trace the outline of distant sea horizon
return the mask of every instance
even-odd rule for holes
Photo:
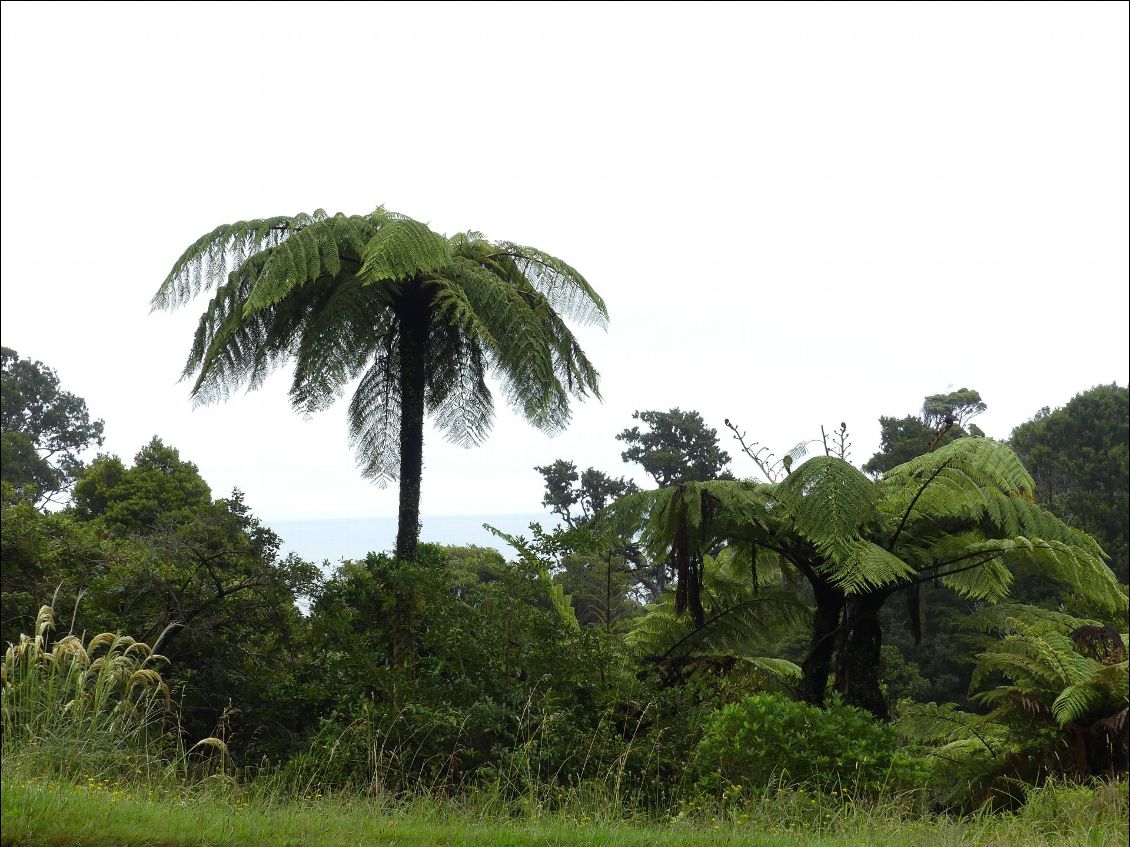
[[[283,539],[282,550],[284,555],[293,552],[305,560],[321,565],[326,561],[333,568],[345,560],[364,558],[368,552],[391,552],[395,545],[397,522],[395,517],[364,517],[263,521]],[[472,545],[497,549],[509,560],[517,554],[511,546],[483,527],[486,522],[511,535],[530,536],[529,523],[540,522],[547,530],[557,525],[557,518],[545,513],[422,516],[420,541],[450,545]]]

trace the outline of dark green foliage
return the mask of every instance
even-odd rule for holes
[[[878,475],[927,451],[934,434],[934,429],[915,416],[896,418],[883,416],[879,418],[880,430],[880,451],[863,465],[863,470],[872,475]],[[951,432],[945,436],[946,440],[952,440],[956,436]]]
[[[559,526],[547,533],[538,522],[530,523],[530,537],[509,535],[489,525],[485,526],[516,549],[519,566],[552,579],[553,601],[569,604],[570,613],[579,626],[603,625],[608,630],[617,622],[633,616],[639,611],[638,596],[641,584],[641,573],[628,557],[634,551],[625,549],[623,540],[612,533],[599,531],[593,522],[589,521],[574,528]]]
[[[907,661],[897,647],[885,643],[881,648],[883,669],[882,680],[885,692],[890,703],[905,699],[919,702],[928,699],[932,683],[920,673],[918,665]]]
[[[726,469],[731,457],[718,446],[717,430],[707,426],[698,412],[674,408],[666,412],[654,410],[633,412],[633,417],[649,427],[645,432],[634,426],[621,432],[616,438],[630,445],[622,454],[623,461],[639,463],[660,487],[686,482],[733,478]]]
[[[1039,502],[1072,524],[1094,536],[1110,558],[1110,566],[1123,584],[1130,578],[1130,431],[1130,392],[1125,386],[1110,385],[1096,387],[1074,397],[1067,405],[1053,412],[1045,407],[1030,421],[1015,428],[1009,442],[1037,482],[1036,495]]]
[[[868,713],[833,700],[824,710],[771,693],[753,695],[723,708],[710,717],[697,750],[691,767],[697,776],[696,789],[701,793],[717,796],[734,785],[758,797],[771,785],[803,784],[827,791],[847,792],[856,797],[879,794],[885,790],[917,784],[926,770],[923,761],[902,751],[898,732],[892,727],[876,722]]]
[[[579,474],[574,463],[559,459],[550,465],[533,468],[543,476],[545,488],[542,504],[559,517],[571,528],[577,528],[590,522],[597,513],[615,499],[638,491],[638,487],[633,482],[622,477],[614,478],[592,467]]]
[[[216,291],[202,316],[183,375],[196,377],[192,395],[201,403],[225,398],[241,385],[257,388],[274,368],[293,358],[295,365],[290,395],[295,410],[310,414],[328,406],[357,380],[349,411],[350,438],[363,474],[377,481],[401,480],[397,555],[414,559],[419,532],[419,506],[424,416],[428,414],[452,442],[466,446],[481,443],[491,427],[494,403],[485,375],[492,371],[501,383],[508,402],[539,428],[553,433],[568,424],[570,396],[598,395],[598,376],[565,323],[566,318],[602,324],[608,319],[604,302],[573,267],[539,250],[506,242],[490,242],[474,231],[445,238],[415,220],[379,208],[367,216],[326,215],[325,211],[225,225],[196,241],[177,261],[152,302],[157,309],[181,306],[206,288]]]
[[[891,702],[905,696],[921,702],[955,703],[963,707],[969,706],[968,689],[975,655],[982,646],[983,638],[967,629],[968,618],[982,604],[965,598],[939,585],[928,582],[919,587],[917,615],[918,628],[916,633],[910,607],[910,594],[894,598],[884,606],[881,615],[883,630],[884,681],[888,686]],[[888,668],[902,669],[896,673],[905,680],[904,684],[896,683],[889,675]],[[912,680],[925,680],[925,690]]]
[[[299,728],[301,716],[289,714],[281,690],[289,684],[290,665],[305,626],[294,603],[311,592],[318,578],[317,568],[295,557],[279,555],[281,540],[253,516],[237,490],[230,498],[215,500],[193,464],[180,459],[178,452],[155,439],[141,450],[130,468],[114,456],[99,457],[76,484],[73,510],[44,516],[23,503],[5,506],[3,520],[3,637],[10,639],[27,628],[29,616],[56,593],[60,615],[74,613],[75,632],[130,631],[170,659],[169,678],[185,685],[183,708],[184,729],[197,738],[210,734],[222,714],[229,714],[230,747],[237,756],[290,743]],[[252,742],[252,729],[260,733],[265,747]]]
[[[104,563],[124,558],[116,544],[104,538],[92,524],[75,519],[73,515],[65,512],[44,514],[27,501],[5,501],[0,522],[0,597],[2,601],[2,626],[0,630],[0,643],[18,642],[19,634],[33,632],[37,610],[51,600],[57,586],[61,586],[60,615],[69,615],[78,592],[89,588]],[[112,628],[112,624],[90,628],[99,631]],[[113,586],[113,591],[122,592],[121,586]]]
[[[162,525],[170,526],[189,521],[212,502],[210,488],[200,476],[196,464],[181,460],[177,450],[166,445],[156,437],[136,454],[132,468],[128,468],[115,456],[99,456],[90,466],[76,485],[74,495],[75,516],[82,520],[98,518],[106,525],[120,532],[137,534],[155,531]]]
[[[0,436],[2,443],[0,454],[0,480],[12,487],[14,496],[27,498],[39,506],[54,501],[67,491],[81,469],[80,454],[93,444],[99,446],[103,443],[103,421],[91,421],[85,400],[61,389],[55,371],[40,362],[20,358],[14,350],[3,346],[0,350]]]
[[[639,572],[622,556],[611,550],[602,551],[598,549],[587,551],[583,549],[567,552],[560,560],[560,569],[553,578],[571,600],[580,626],[599,626],[610,628],[639,614],[640,606],[633,595],[640,585]]]
[[[312,653],[302,671],[315,713],[324,716],[310,753],[332,784],[371,784],[375,778],[394,789],[492,779],[568,783],[601,775],[622,755],[637,773],[655,767],[661,754],[664,773],[687,754],[688,734],[667,737],[670,704],[679,701],[678,720],[690,720],[685,692],[660,693],[632,675],[600,632],[569,627],[553,607],[540,574],[504,563],[500,557],[477,553],[470,568],[466,549],[421,545],[417,563],[403,563],[377,553],[342,567],[320,592],[312,608]],[[647,729],[658,722],[666,729],[648,742]]]
[[[543,476],[545,487],[542,503],[561,519],[565,526],[547,535],[539,525],[534,530],[534,541],[547,556],[546,565],[573,599],[581,624],[609,623],[629,616],[637,610],[639,597],[654,598],[659,594],[654,570],[634,538],[634,532],[610,526],[595,527],[596,515],[613,501],[639,490],[635,483],[622,477],[614,478],[592,467],[579,474],[574,463],[559,459],[550,465],[534,467]]]
[[[968,424],[971,419],[986,410],[987,406],[975,390],[963,388],[958,391],[926,396],[920,417],[910,416],[902,418],[880,417],[880,451],[862,466],[866,473],[877,476],[916,457],[967,435],[980,436],[985,434],[974,424]]]

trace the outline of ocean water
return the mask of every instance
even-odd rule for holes
[[[266,522],[283,540],[283,553],[295,552],[303,559],[321,564],[328,561],[331,568],[347,559],[361,559],[369,552],[390,552],[395,545],[397,521],[391,517],[347,518],[304,520],[286,520]],[[531,522],[540,522],[547,530],[556,525],[556,519],[543,513],[500,515],[422,516],[421,541],[453,545],[473,545],[498,549],[508,560],[517,554],[508,544],[484,528],[483,524],[488,523],[509,534],[531,536],[528,527]]]

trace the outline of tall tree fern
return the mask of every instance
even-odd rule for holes
[[[491,242],[475,231],[447,237],[408,217],[379,208],[369,215],[298,214],[222,225],[196,241],[178,259],[152,301],[154,308],[176,309],[207,290],[212,294],[199,322],[183,376],[195,378],[191,394],[198,403],[224,399],[239,387],[257,388],[274,368],[293,359],[292,403],[297,412],[312,413],[325,408],[355,384],[349,407],[349,437],[363,475],[380,483],[400,479],[397,557],[415,559],[418,538],[424,419],[426,412],[453,443],[469,446],[481,443],[491,428],[495,403],[486,375],[498,378],[508,402],[539,428],[552,434],[568,424],[570,396],[598,395],[598,375],[565,322],[606,324],[606,305],[583,277],[565,262],[536,249],[507,242]]]

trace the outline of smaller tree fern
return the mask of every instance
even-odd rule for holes
[[[971,625],[1000,637],[979,654],[971,685],[975,701],[989,707],[987,714],[975,715],[936,705],[910,707],[901,725],[909,736],[934,745],[934,754],[942,765],[948,799],[965,796],[983,800],[996,791],[1006,790],[1010,777],[1021,777],[1030,783],[1052,774],[1098,775],[1127,770],[1127,735],[1128,693],[1127,636],[1099,623],[1048,610],[1018,605],[1004,605],[985,609],[970,620]]]
[[[1082,621],[1020,606],[994,626],[1003,636],[1000,642],[979,654],[970,689],[981,687],[996,674],[1007,681],[975,694],[976,701],[992,707],[986,719],[1028,728],[1034,721],[1059,728],[1071,742],[1064,769],[1077,774],[1101,772],[1112,767],[1125,768],[1128,699],[1130,695],[1126,635],[1094,621]]]
[[[1007,597],[1015,572],[1028,571],[1058,581],[1096,608],[1124,615],[1128,602],[1095,541],[1034,503],[1032,479],[1006,445],[984,438],[963,438],[888,471],[880,481],[871,480],[844,459],[828,455],[811,458],[774,483],[716,481],[684,484],[622,498],[608,510],[614,520],[634,519],[655,555],[666,549],[676,563],[679,581],[674,606],[676,616],[688,609],[696,627],[707,620],[702,599],[704,555],[720,544],[740,544],[772,554],[778,567],[798,573],[811,584],[816,604],[809,655],[805,661],[804,697],[822,704],[834,660],[835,686],[849,702],[886,717],[888,707],[880,686],[881,640],[880,609],[895,592],[906,591],[913,627],[918,628],[918,590],[925,581],[941,584],[969,599],[995,602]],[[761,551],[750,558],[752,586],[757,586]]]

